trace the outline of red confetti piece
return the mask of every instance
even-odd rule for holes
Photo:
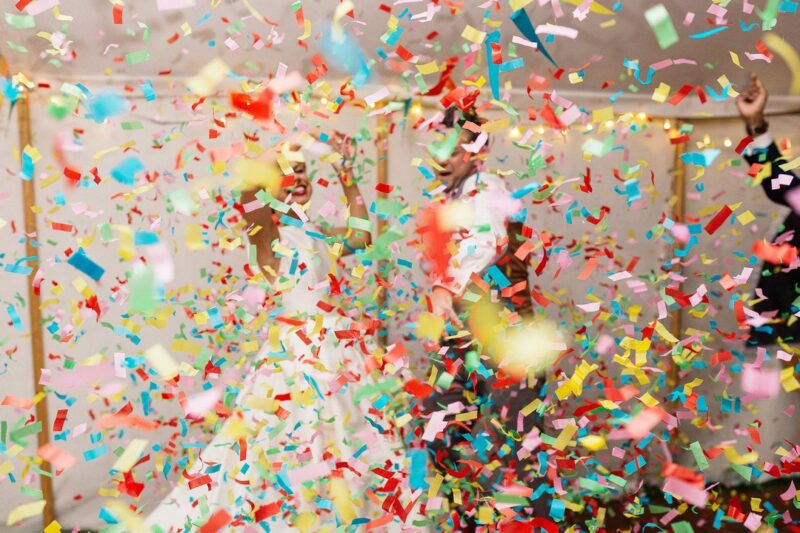
[[[231,515],[224,509],[218,509],[204,525],[199,528],[199,533],[215,533],[229,524],[232,520]]]
[[[726,204],[708,223],[704,228],[704,229],[709,235],[713,235],[719,228],[728,218],[732,213],[732,211]]]

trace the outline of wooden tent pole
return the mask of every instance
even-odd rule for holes
[[[673,185],[672,190],[676,200],[673,212],[674,218],[676,222],[685,223],[686,199],[686,168],[682,156],[685,151],[685,143],[675,144],[673,164]],[[678,308],[672,312],[672,332],[675,337],[680,338],[683,327],[683,316],[682,309]],[[668,387],[673,388],[677,386],[679,381],[679,368],[670,357],[667,379],[667,383]],[[675,131],[679,132],[682,124],[681,120],[675,120]],[[680,265],[676,264],[674,270],[680,271]],[[682,289],[682,284],[679,284],[678,290]],[[674,248],[678,248],[678,242]]]
[[[34,278],[38,268],[34,268],[28,278],[27,286],[34,387],[38,400],[35,405],[36,417],[43,427],[37,435],[38,446],[41,447],[50,442],[48,407],[46,391],[39,383],[41,372],[45,367],[44,360],[44,342],[41,315],[41,299],[34,289]],[[38,257],[42,250],[34,246],[34,240],[39,238],[37,226],[36,213],[31,209],[36,205],[34,180],[32,176],[30,180],[22,180],[23,203],[26,257]],[[31,142],[30,93],[25,93],[16,101],[20,154]],[[47,463],[43,462],[40,469],[47,474],[40,474],[40,485],[43,497],[46,503],[43,512],[43,523],[45,527],[56,519],[51,471]]]
[[[388,143],[388,139],[389,121],[387,115],[379,113],[376,117],[376,132],[377,166],[376,170],[377,174],[377,184],[384,185],[388,184],[388,160],[389,156]],[[386,303],[386,290],[385,288],[378,294],[378,311],[379,315],[385,309]],[[387,343],[386,335],[387,329],[382,321],[379,331],[379,344],[385,347]],[[377,220],[377,235],[378,237],[384,233],[386,228],[386,222],[379,217]],[[387,193],[382,190],[378,190],[377,195],[378,199],[387,199]]]

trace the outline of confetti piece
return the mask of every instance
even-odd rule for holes
[[[213,94],[217,86],[227,77],[228,67],[225,62],[218,58],[214,58],[208,63],[192,78],[186,83],[189,90],[198,96],[205,97]]]
[[[33,502],[20,505],[14,508],[9,512],[6,523],[9,526],[15,525],[26,519],[41,515],[46,504],[46,500],[41,500]]]
[[[662,50],[670,47],[679,41],[679,37],[667,9],[660,3],[645,11],[645,18],[651,29],[655,35],[659,46]]]

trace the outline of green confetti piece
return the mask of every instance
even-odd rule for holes
[[[437,386],[443,389],[449,389],[453,381],[454,376],[448,373],[444,372],[438,376],[436,383]]]
[[[731,464],[730,467],[738,474],[744,479],[748,482],[750,482],[752,478],[752,467],[747,465],[741,465]]]
[[[587,490],[595,494],[608,492],[608,488],[602,485],[596,481],[586,478],[579,478],[578,483],[581,489]]]
[[[136,130],[143,129],[143,125],[141,121],[136,121],[132,122],[122,122],[121,125],[123,130]]]
[[[149,266],[135,269],[129,280],[129,290],[130,298],[129,302],[131,311],[141,313],[149,313],[156,307],[155,290],[156,292],[155,279],[155,275],[152,269]]]
[[[494,499],[497,504],[504,504],[516,506],[522,506],[529,505],[530,501],[526,498],[522,496],[512,494],[495,492],[494,495]]]
[[[11,441],[22,446],[26,446],[28,444],[23,439],[32,435],[34,435],[40,432],[42,428],[42,422],[36,422],[20,428],[16,428],[12,430],[9,436]]]
[[[674,522],[672,525],[673,531],[676,533],[695,533],[690,523],[686,521],[681,521],[679,522]]]
[[[128,65],[135,65],[149,60],[151,57],[149,50],[139,50],[141,51],[132,52],[125,55],[125,60]]]
[[[443,140],[431,142],[428,147],[428,151],[435,160],[440,161],[446,161],[451,156],[458,144],[461,132],[461,128],[457,126],[457,127],[451,129]]]
[[[627,483],[626,479],[619,476],[615,475],[612,474],[607,477],[608,481],[620,487],[624,488]]]
[[[384,380],[362,387],[355,392],[354,399],[356,403],[360,402],[363,398],[379,393],[393,392],[400,388],[400,381],[395,378]]]
[[[588,153],[593,156],[599,157],[603,157],[609,153],[613,147],[614,141],[614,136],[609,136],[602,142],[596,139],[587,139],[582,146],[583,153]]]
[[[645,12],[645,17],[652,30],[661,49],[665,49],[675,44],[679,41],[679,37],[670,17],[669,13],[662,4],[657,4]]]
[[[692,453],[697,464],[699,469],[702,471],[708,468],[709,464],[702,450],[700,443],[696,441],[690,444],[689,449]]]
[[[106,223],[102,223],[98,225],[101,238],[104,243],[108,243],[112,242],[116,240],[113,234],[110,224]]]
[[[28,49],[21,45],[19,45],[13,42],[14,41],[7,40],[7,45],[15,51],[21,53],[27,53]]]
[[[347,227],[368,232],[372,231],[373,226],[372,222],[368,219],[364,219],[356,217],[349,217]]]
[[[5,19],[8,24],[13,27],[17,29],[27,29],[35,27],[35,20],[33,16],[25,15],[17,15],[13,14],[5,13]]]

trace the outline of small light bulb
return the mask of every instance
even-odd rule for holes
[[[645,120],[647,117],[646,113],[642,112],[639,112],[637,116],[639,120]]]
[[[593,126],[592,124],[588,124],[586,127],[586,131],[591,131],[593,130]]]
[[[509,135],[512,139],[516,139],[520,137],[521,135],[521,131],[519,127],[515,126],[509,131]]]
[[[730,147],[732,146],[732,142],[730,138],[729,137],[725,137],[724,142],[724,146],[726,147]]]
[[[671,129],[671,125],[669,120],[668,119],[664,121],[664,126],[663,126],[665,130],[669,130]]]
[[[537,133],[541,135],[545,133],[545,130],[543,126],[539,126],[537,130]]]
[[[322,105],[327,105],[328,103],[328,99],[324,97],[322,97],[321,100]]]
[[[606,129],[607,128],[613,128],[614,124],[615,123],[611,120],[609,120],[605,122]]]
[[[422,112],[422,106],[419,104],[415,104],[411,106],[410,111],[412,114],[416,115],[420,115]]]
[[[709,145],[711,142],[711,140],[708,134],[705,134],[703,138],[703,142],[705,145]]]

